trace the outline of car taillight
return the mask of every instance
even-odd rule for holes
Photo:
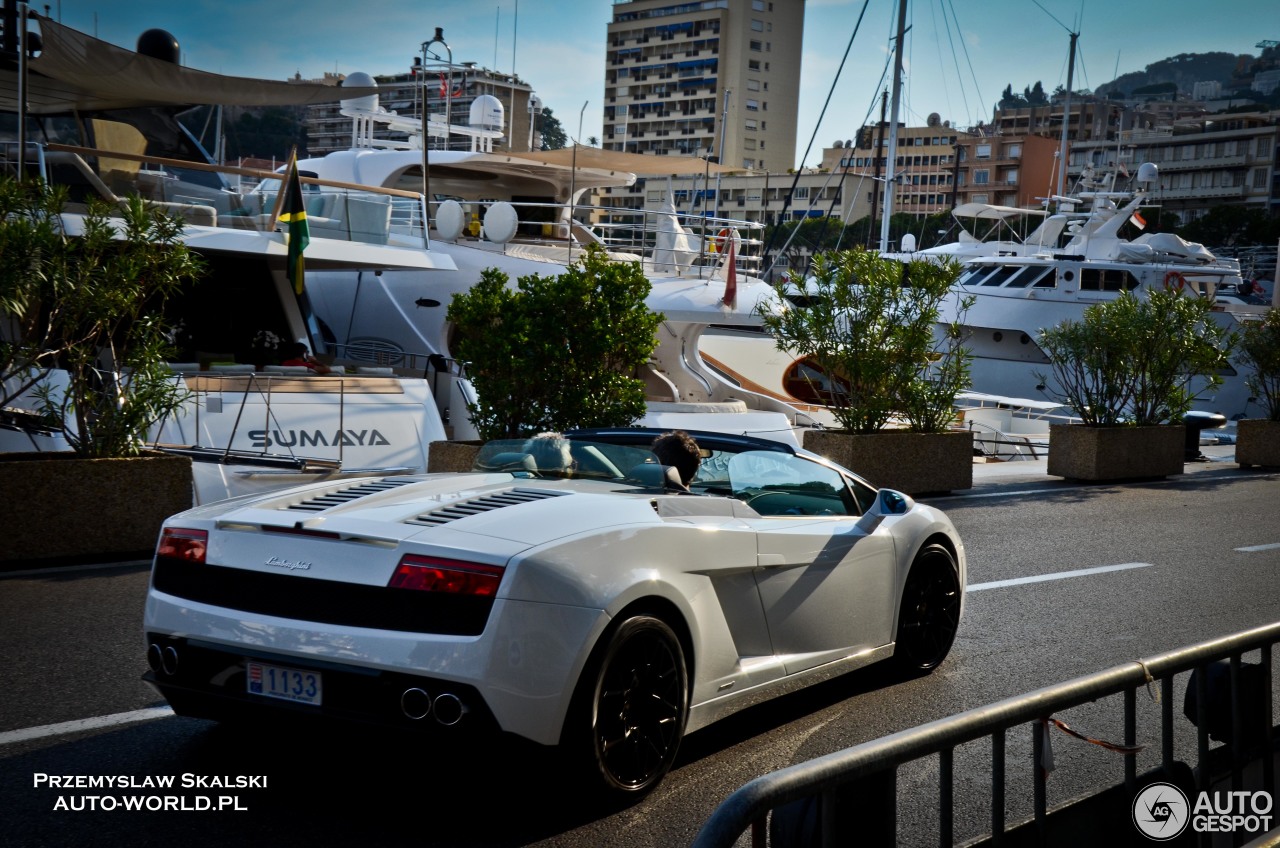
[[[206,530],[166,527],[163,531],[157,550],[157,556],[176,559],[198,564],[205,564],[208,534]]]
[[[490,597],[495,595],[504,571],[504,567],[421,555],[404,555],[389,583],[389,587],[434,592]]]

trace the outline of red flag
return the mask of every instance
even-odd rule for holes
[[[1147,223],[1145,218],[1136,210],[1131,216],[1129,220],[1140,229],[1145,229]]]
[[[736,304],[736,290],[737,284],[734,245],[735,239],[731,234],[728,239],[728,249],[726,263],[726,284],[725,293],[722,301],[724,305],[734,308]]]
[[[440,80],[440,97],[445,98],[448,94],[448,89],[445,74],[440,72],[439,76]]]

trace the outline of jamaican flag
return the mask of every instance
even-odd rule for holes
[[[287,252],[286,275],[296,294],[302,294],[304,287],[304,269],[303,252],[310,242],[309,225],[305,209],[295,155],[291,157],[286,182],[284,188],[284,198],[279,220],[288,225],[287,236]]]

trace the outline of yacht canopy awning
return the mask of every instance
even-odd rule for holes
[[[580,168],[592,168],[633,174],[643,177],[652,177],[672,175],[686,175],[721,174],[739,172],[745,170],[709,163],[703,159],[692,157],[661,155],[649,155],[606,150],[582,145],[556,150],[503,154],[515,158],[521,158],[563,166],[574,166],[576,153],[576,166]]]
[[[994,205],[982,203],[965,203],[957,206],[951,213],[956,217],[990,220],[997,220],[1014,217],[1031,216],[1043,216],[1047,213],[1042,209],[1028,209]]]
[[[230,105],[239,106],[300,105],[328,102],[376,93],[373,88],[345,88],[309,83],[295,83],[226,76],[183,67],[125,49],[61,25],[42,15],[32,14],[32,30],[38,27],[42,50],[28,62],[27,109],[30,114],[66,114],[74,112],[157,106]],[[0,111],[19,112],[16,62],[0,66]]]

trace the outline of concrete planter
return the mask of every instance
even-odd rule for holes
[[[968,432],[919,433],[903,430],[888,430],[866,434],[824,430],[811,430],[804,433],[803,446],[859,474],[877,487],[894,489],[911,495],[973,488],[973,435]]]
[[[1050,441],[1047,474],[1076,480],[1093,481],[1158,478],[1181,474],[1184,470],[1185,429],[1183,425],[1127,426],[1102,427],[1072,424],[1050,426]]]
[[[145,558],[153,553],[163,519],[193,506],[193,476],[190,458],[157,453],[127,458],[90,459],[67,453],[0,453],[0,492],[4,492],[5,507],[0,512],[0,564],[56,559],[74,560]]]
[[[434,441],[429,444],[427,459],[427,473],[452,472],[471,472],[475,459],[484,443],[480,441]]]
[[[1280,467],[1280,421],[1265,419],[1244,419],[1236,422],[1236,462],[1242,467],[1259,466],[1271,468]]]

